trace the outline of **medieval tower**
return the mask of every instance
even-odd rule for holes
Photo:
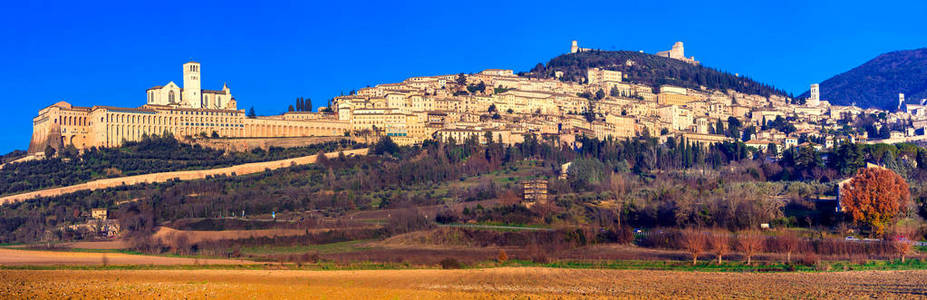
[[[810,97],[806,100],[806,105],[814,107],[819,105],[820,103],[820,97],[819,84],[815,83],[810,85],[810,91],[809,89]]]
[[[202,102],[201,87],[200,64],[191,60],[183,65],[183,84],[182,99],[186,107],[203,108],[205,107]]]

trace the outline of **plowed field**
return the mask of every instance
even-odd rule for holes
[[[293,299],[316,298],[339,299],[418,299],[503,298],[509,299],[578,298],[657,298],[688,299],[697,298],[831,298],[837,299],[877,297],[882,298],[927,298],[927,271],[864,271],[809,273],[727,273],[625,270],[590,270],[535,268],[495,268],[458,270],[379,270],[345,271],[251,270],[56,270],[47,271],[0,270],[0,293],[4,299],[27,298],[232,298]]]

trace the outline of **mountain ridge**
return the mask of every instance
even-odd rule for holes
[[[836,105],[855,105],[866,108],[895,109],[898,105],[898,93],[905,93],[905,103],[919,103],[922,99],[927,98],[927,48],[917,48],[919,49],[901,50],[884,53],[858,66],[820,82],[821,99]],[[797,97],[803,100],[810,95],[807,91]]]

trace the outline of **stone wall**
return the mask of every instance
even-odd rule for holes
[[[331,136],[327,137],[286,137],[264,138],[198,138],[190,140],[183,140],[185,142],[215,149],[222,149],[228,151],[248,151],[257,148],[267,149],[271,147],[278,147],[285,148],[305,146],[335,141],[348,140],[352,138],[340,136]],[[358,142],[364,142],[363,139],[359,140],[354,140]]]

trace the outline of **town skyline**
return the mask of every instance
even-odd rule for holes
[[[294,298],[298,297],[495,299],[524,298],[914,298],[927,296],[927,32],[921,23],[927,2],[910,0],[889,2],[784,0],[776,2],[712,1],[268,1],[56,2],[9,2],[0,12],[0,90],[6,110],[0,142],[0,291],[7,298]]]
[[[9,92],[8,102],[13,115],[4,126],[12,133],[0,138],[0,152],[26,148],[35,111],[59,100],[82,106],[103,105],[134,107],[143,99],[140,90],[165,81],[180,82],[174,66],[179,61],[192,58],[210,66],[210,74],[203,77],[204,86],[220,87],[225,82],[239,94],[240,109],[254,107],[260,115],[280,114],[297,97],[312,98],[314,108],[324,105],[328,99],[366,86],[399,81],[409,77],[478,72],[484,69],[497,68],[525,71],[564,52],[564,40],[580,40],[583,46],[606,50],[642,50],[650,54],[664,50],[675,41],[684,40],[689,51],[705,66],[747,76],[797,95],[806,90],[808,85],[849,69],[884,52],[918,47],[916,41],[902,38],[904,33],[884,34],[892,25],[884,24],[865,29],[848,29],[810,42],[801,52],[776,45],[788,38],[788,34],[766,35],[774,40],[766,47],[756,47],[759,43],[739,43],[678,27],[686,22],[677,21],[629,30],[615,29],[585,29],[571,25],[549,29],[519,30],[508,28],[486,42],[459,43],[447,38],[430,39],[430,43],[404,44],[416,39],[416,29],[440,19],[435,16],[399,24],[397,35],[391,38],[376,38],[373,33],[354,26],[331,32],[338,25],[324,25],[331,18],[350,16],[375,16],[375,6],[349,13],[338,7],[323,7],[315,13],[332,12],[335,17],[322,17],[302,27],[290,21],[281,21],[232,34],[228,31],[213,37],[221,25],[228,26],[228,21],[184,19],[175,15],[170,17],[179,25],[147,23],[117,29],[112,26],[134,15],[102,16],[93,21],[72,22],[70,30],[87,33],[83,40],[71,40],[63,48],[71,51],[45,53],[48,40],[57,36],[45,25],[31,28],[23,25],[7,26],[13,35],[4,51],[12,67],[0,77],[0,89]],[[119,37],[119,31],[157,32],[157,27],[172,28],[176,26],[195,28],[180,35],[186,44],[195,39],[235,41],[239,49],[232,51],[209,45],[141,47],[147,44],[137,37]],[[829,22],[833,28],[864,12],[859,9],[843,9],[822,14],[820,19],[807,20],[808,16],[792,16],[793,26],[780,29],[780,33],[796,32],[798,28]],[[91,8],[44,7],[29,4],[17,8],[22,11],[47,9],[50,16],[72,10],[83,11]],[[349,36],[370,38],[387,47],[355,47]],[[275,9],[257,7],[252,22],[280,12],[279,6]],[[836,44],[845,44],[846,48],[828,55],[816,54]],[[873,34],[886,36],[885,43],[862,43]],[[622,17],[625,21],[652,18],[654,14],[644,13],[640,16]],[[802,13],[810,15],[828,5],[808,6]],[[801,69],[780,66],[783,59],[792,59]],[[285,29],[261,38],[260,29]],[[120,54],[120,49],[131,50],[151,48],[136,54]],[[752,24],[751,30],[772,31],[771,27]],[[100,25],[110,34],[93,33],[92,29]],[[734,16],[744,11],[728,10],[718,14]],[[308,7],[297,7],[289,15],[305,12]],[[582,15],[575,9],[566,9],[565,15]],[[902,31],[918,30],[909,26],[894,26]],[[501,11],[515,11],[517,7],[501,6]],[[228,12],[240,12],[246,8],[224,8]],[[613,25],[617,22],[598,20],[599,25]],[[248,45],[243,41],[262,41],[261,45]],[[62,67],[64,71],[54,72],[51,64]],[[706,10],[722,4],[712,4],[697,9]],[[319,59],[337,53],[336,60]],[[283,50],[288,42],[293,43],[293,50]],[[13,15],[7,22],[24,21]],[[481,32],[479,27],[459,32]],[[768,55],[777,51],[782,52],[781,58]],[[288,32],[302,38],[286,38]],[[796,3],[786,3],[785,7],[796,8]],[[676,15],[681,9],[667,8]],[[748,18],[742,16],[735,19],[746,22]],[[764,57],[753,60],[750,54]],[[627,7],[636,11],[644,7]],[[451,24],[452,28],[467,27]],[[84,11],[92,15],[100,12]],[[462,16],[472,11],[457,13]]]

